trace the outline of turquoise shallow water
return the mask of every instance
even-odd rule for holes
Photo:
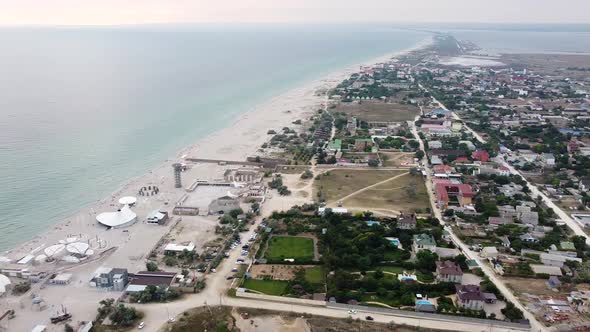
[[[429,37],[427,33],[399,30],[385,26],[152,26],[117,28],[0,28],[0,208],[0,251],[27,240],[78,209],[108,195],[128,179],[144,173],[186,146],[231,123],[232,119],[271,97],[344,67],[413,46]]]

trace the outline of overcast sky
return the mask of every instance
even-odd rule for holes
[[[545,23],[590,23],[590,0],[333,0],[0,0],[0,25],[47,24],[54,25],[98,25],[121,24],[208,22],[291,22],[402,22],[476,22]]]

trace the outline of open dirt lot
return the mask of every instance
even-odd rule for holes
[[[415,165],[414,160],[414,153],[410,152],[379,152],[383,161],[383,167],[406,167]]]
[[[349,116],[355,116],[364,121],[388,121],[392,122],[413,120],[420,111],[418,107],[411,105],[407,105],[395,103],[387,103],[376,101],[364,101],[360,103],[353,102],[351,103],[341,103],[332,111],[345,113]]]
[[[314,181],[314,197],[318,198],[317,194],[320,190],[322,195],[326,202],[336,202],[342,198],[366,187],[404,173],[404,171],[392,170],[370,170],[372,169],[362,170],[339,169],[329,171],[321,176],[318,180]]]
[[[360,194],[351,196],[343,201],[344,206],[378,209],[401,211],[413,211],[430,207],[426,187],[422,178],[418,176],[413,176],[408,173],[397,178],[389,182],[367,189]]]

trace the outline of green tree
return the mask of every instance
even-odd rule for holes
[[[148,261],[146,264],[146,269],[151,272],[159,270],[158,269],[158,267],[156,263],[152,261]]]

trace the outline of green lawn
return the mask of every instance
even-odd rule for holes
[[[305,279],[309,282],[313,284],[323,284],[325,281],[324,270],[322,266],[316,266],[309,268],[305,269]]]
[[[379,266],[374,269],[379,269],[383,271],[384,272],[388,272],[398,274],[402,273],[404,270],[404,268],[397,266]]]
[[[243,283],[242,287],[245,288],[263,293],[269,295],[274,295],[278,296],[282,295],[285,291],[288,284],[288,281],[272,280],[264,280],[248,279]]]
[[[302,260],[313,260],[314,256],[314,248],[313,239],[309,238],[300,237],[274,236],[269,240],[268,248],[265,254],[265,258],[270,259],[283,259],[290,258]]]
[[[405,253],[405,251],[397,249],[393,249],[395,250],[388,250],[388,251],[384,253],[384,259],[385,261],[398,262],[403,260]]]

